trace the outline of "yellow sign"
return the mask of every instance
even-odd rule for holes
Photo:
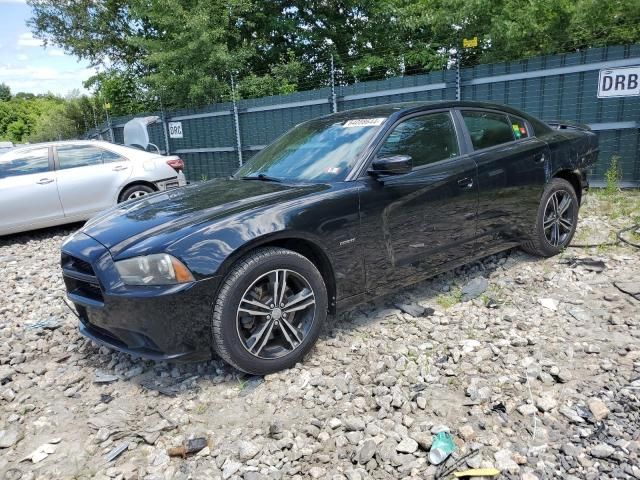
[[[478,39],[476,35],[475,37],[474,37],[470,39],[463,39],[463,47],[466,48],[473,48],[478,46]]]
[[[105,109],[107,109],[107,110],[111,108],[111,104],[109,103],[105,103]]]

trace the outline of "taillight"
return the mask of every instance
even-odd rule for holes
[[[177,158],[175,159],[171,159],[166,162],[168,165],[178,172],[180,172],[184,170],[184,162],[181,158]]]

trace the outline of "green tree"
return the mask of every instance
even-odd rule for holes
[[[159,98],[167,107],[185,107],[230,99],[230,75],[235,76],[240,96],[247,97],[282,93],[327,85],[329,64],[333,56],[338,82],[344,83],[423,73],[452,67],[459,56],[465,66],[524,58],[536,55],[576,51],[589,47],[640,42],[640,2],[636,0],[601,1],[597,0],[161,0],[28,0],[34,12],[30,25],[36,37],[89,61],[105,71],[94,83],[94,90],[123,112],[157,107]],[[461,49],[462,38],[479,37],[480,45],[475,49]]]
[[[148,108],[148,104],[143,97],[143,89],[135,75],[128,72],[122,72],[112,69],[107,71],[96,74],[83,83],[86,88],[92,90],[97,99],[101,99],[103,104],[107,103],[111,105],[111,114],[115,116],[128,115],[136,113]]]
[[[9,101],[11,98],[11,90],[9,86],[4,83],[0,83],[0,101]]]

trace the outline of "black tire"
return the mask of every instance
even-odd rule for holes
[[[547,185],[542,195],[535,222],[528,240],[522,244],[522,249],[531,254],[545,257],[549,257],[559,253],[568,246],[572,239],[577,226],[579,206],[577,195],[571,183],[561,178],[554,178]],[[560,204],[567,199],[571,201],[565,211],[558,216],[559,209],[554,210],[554,201],[553,196],[556,200],[561,199]],[[569,218],[571,225],[569,229],[568,222]]]
[[[137,184],[128,187],[121,192],[119,199],[119,203],[135,198],[138,198],[145,195],[155,192],[155,189],[147,185]]]
[[[264,375],[291,367],[302,360],[315,343],[326,320],[328,303],[326,286],[321,274],[312,262],[298,253],[279,247],[264,247],[251,252],[236,263],[225,279],[214,304],[212,326],[214,348],[224,360],[238,369],[251,374]],[[284,280],[279,286],[286,285],[279,298],[301,306],[310,300],[300,301],[310,289],[315,303],[304,310],[290,312],[285,308],[279,309],[286,303],[273,300],[274,283],[278,285],[278,272],[284,272]],[[244,299],[248,298],[269,307],[273,301],[276,307],[267,318],[262,307],[249,307]],[[243,308],[254,308],[262,313],[258,316],[247,315]],[[260,345],[263,338],[267,338],[265,347],[260,351]],[[300,291],[293,295],[297,283]],[[260,336],[263,327],[267,334]],[[285,289],[292,295],[285,297]],[[264,296],[260,297],[256,292],[262,292]],[[295,334],[290,328],[295,325]],[[289,352],[282,345],[291,348]],[[297,334],[301,340],[296,342]],[[267,326],[270,320],[273,326]]]

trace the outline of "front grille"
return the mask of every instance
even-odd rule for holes
[[[89,299],[95,302],[103,302],[103,296],[99,281],[90,263],[82,259],[63,253],[61,259],[61,264],[66,287],[69,294],[75,295]]]

